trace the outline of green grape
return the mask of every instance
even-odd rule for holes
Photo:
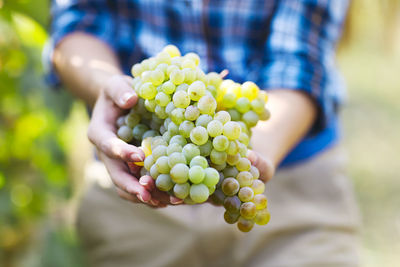
[[[178,66],[174,65],[169,65],[167,68],[166,73],[169,78],[171,74],[173,71],[178,71],[180,70]]]
[[[168,116],[168,115],[165,111],[165,107],[157,106],[155,108],[155,113],[158,117],[162,119],[166,119]]]
[[[185,120],[185,121],[180,124],[179,129],[179,134],[186,138],[189,138],[191,132],[194,128],[195,127],[193,122]]]
[[[155,103],[156,101],[157,105],[164,107],[168,105],[168,102],[169,104],[171,100],[169,95],[163,92],[159,92],[156,96],[155,99]]]
[[[255,126],[259,120],[259,118],[258,114],[253,111],[250,110],[243,114],[242,119],[250,128]]]
[[[169,154],[168,161],[169,167],[172,168],[177,164],[180,163],[186,164],[187,162],[186,158],[185,157],[182,152],[173,152],[170,156]]]
[[[170,173],[172,180],[176,183],[184,183],[188,180],[189,176],[189,168],[186,164],[182,163],[178,163],[172,167]]]
[[[241,128],[239,124],[238,123],[233,121],[230,121],[224,124],[223,133],[229,140],[235,140],[239,138],[241,132]]]
[[[173,190],[175,196],[181,199],[184,199],[189,195],[190,191],[190,184],[188,183],[184,183],[180,184],[175,184]]]
[[[131,69],[131,73],[134,78],[135,76],[135,78],[140,76],[143,70],[142,71],[142,67],[140,63],[137,63],[133,65]]]
[[[176,143],[182,146],[182,147],[186,145],[187,143],[186,139],[183,137],[179,135],[176,135],[172,137],[169,143],[169,144]]]
[[[236,141],[229,141],[229,143],[228,147],[226,151],[228,155],[233,155],[231,156],[237,155],[239,150],[238,145]]]
[[[236,163],[236,167],[240,172],[245,171],[249,171],[251,167],[251,163],[249,159],[245,158],[240,158],[237,164]]]
[[[185,111],[185,119],[190,121],[194,121],[199,117],[200,113],[199,109],[195,106],[191,105],[187,107]]]
[[[251,109],[258,114],[262,114],[264,110],[265,104],[265,102],[263,100],[259,99],[255,99],[251,101]]]
[[[191,162],[191,160],[195,157],[200,155],[200,149],[195,145],[190,143],[188,144],[187,144],[183,147],[182,152],[185,157],[187,161],[187,162]]]
[[[177,152],[182,152],[182,146],[181,146],[177,143],[171,143],[173,144],[169,144],[167,148],[167,154],[169,157],[172,153]]]
[[[169,65],[165,63],[163,63],[159,64],[156,68],[156,70],[159,70],[163,72],[164,74],[165,75],[167,71],[167,69]],[[168,79],[168,75],[167,77],[164,78]]]
[[[227,137],[222,135],[218,136],[213,139],[213,145],[214,149],[221,152],[226,150],[227,149],[229,145],[229,141]],[[226,159],[225,160],[226,162]]]
[[[240,112],[235,109],[228,109],[227,111],[231,117],[231,120],[234,121],[238,121],[241,119],[241,115]]]
[[[156,57],[157,63],[160,64],[170,64],[171,62],[171,57],[169,53],[165,51],[161,51],[163,52],[158,53]]]
[[[222,81],[222,80],[219,74],[215,72],[211,72],[206,75],[206,82],[208,85],[212,85],[216,88],[218,88]]]
[[[217,184],[217,187],[220,188],[221,188],[222,181],[225,179],[224,175],[220,170],[219,174],[219,178],[220,176],[219,181]]]
[[[177,67],[181,68],[181,66],[183,58],[181,57],[174,57],[176,58],[172,58],[171,63],[172,65],[176,65]]]
[[[172,189],[174,185],[173,181],[171,179],[170,175],[166,174],[160,174],[157,178],[155,183],[157,188],[162,191],[164,191],[166,192]]]
[[[170,170],[169,161],[169,157],[165,156],[162,156],[157,159],[155,164],[156,164],[158,172],[162,174],[169,174]]]
[[[218,111],[214,116],[214,120],[220,121],[223,125],[228,122],[231,121],[231,117],[229,113],[227,111],[221,110],[223,111]]]
[[[211,195],[215,192],[216,188],[215,184],[214,186],[209,187],[208,185],[207,187],[209,191],[209,195]]]
[[[196,78],[204,83],[206,83],[206,74],[200,69],[202,68],[197,67],[195,71],[196,73]]]
[[[170,102],[170,104],[169,102],[165,108],[165,112],[166,112],[168,116],[171,116],[172,111],[176,108],[173,103],[174,102]],[[168,119],[172,121],[170,118],[166,118]]]
[[[241,188],[242,187],[251,186],[253,182],[253,178],[250,172],[246,171],[240,171],[236,177],[236,178],[239,183]]]
[[[225,198],[223,205],[226,210],[231,213],[239,213],[241,204],[241,202],[237,196],[229,196]]]
[[[179,70],[173,70],[170,74],[170,81],[176,85],[178,85],[184,82],[185,77],[183,72]]]
[[[261,121],[265,121],[269,119],[271,115],[269,110],[268,109],[264,109],[263,111],[259,116],[259,117]]]
[[[212,85],[208,85],[206,88],[209,93],[210,91],[211,96],[212,95],[215,99],[217,95],[217,89]]]
[[[241,121],[236,122],[240,125],[241,129],[241,131],[249,135],[250,134],[249,129],[246,124],[242,121]]]
[[[241,157],[246,157],[247,155],[247,153],[248,151],[246,146],[240,142],[238,142],[238,150]]]
[[[252,175],[254,180],[259,178],[260,176],[259,170],[257,169],[258,168],[252,165],[250,168],[250,172]]]
[[[242,132],[241,133],[238,140],[246,146],[248,146],[250,141],[249,137],[246,133]]]
[[[259,194],[254,196],[253,202],[255,205],[257,209],[258,210],[265,209],[267,206],[268,202],[266,196],[262,194]]]
[[[193,205],[197,204],[197,203],[193,201],[190,197],[189,195],[188,198],[187,196],[184,200],[184,203],[188,205]]]
[[[154,150],[157,146],[161,145],[166,146],[168,145],[166,141],[165,142],[161,136],[157,136],[151,139],[151,149]]]
[[[211,162],[215,164],[220,165],[226,162],[227,156],[226,152],[222,151],[217,151],[216,149],[212,149],[211,153],[210,154],[210,158]]]
[[[118,128],[124,125],[125,125],[125,116],[121,116],[117,119],[116,124]]]
[[[140,97],[141,93],[140,91],[143,84],[142,80],[141,80],[137,82],[134,87],[134,91],[138,94],[136,95],[139,95]]]
[[[205,95],[206,96],[201,97],[199,101],[198,102],[198,107],[200,111],[201,115],[202,114],[214,115],[215,109],[216,111],[217,104],[216,100],[213,97]]]
[[[162,156],[166,156],[167,154],[167,146],[165,145],[159,145],[153,149],[152,150],[152,154],[154,158],[154,160],[156,160],[160,157]]]
[[[141,98],[138,98],[136,105],[133,107],[133,111],[142,115],[143,116],[147,114],[151,115],[150,113],[146,112],[145,106],[144,105],[145,99]]]
[[[244,83],[243,83],[241,88],[242,90],[242,95],[251,101],[252,100],[256,98],[258,94],[259,89],[257,85],[255,83],[248,81]]]
[[[200,155],[206,157],[210,155],[213,148],[211,140],[206,140],[208,141],[204,144],[200,146],[199,147],[200,151]]]
[[[196,53],[190,52],[186,54],[185,54],[184,58],[186,59],[190,59],[194,62],[196,66],[199,65],[200,60],[199,56]]]
[[[151,71],[145,70],[147,71],[143,71],[141,75],[141,81],[144,83],[150,82],[151,84]]]
[[[198,184],[202,182],[205,176],[205,172],[203,168],[197,165],[190,167],[189,172],[189,180],[194,184]]]
[[[162,125],[161,126],[158,124],[152,121],[151,124],[151,126],[150,127],[155,129],[159,128],[159,132],[162,134],[163,134],[167,131],[165,127]]]
[[[203,182],[208,188],[209,186],[209,188],[214,186],[219,182],[220,176],[218,172],[218,171],[213,168],[207,168],[204,170],[205,176]]]
[[[186,58],[184,58],[182,62],[181,67],[182,69],[186,68],[195,69],[197,65],[195,63],[192,59]]]
[[[245,113],[250,110],[251,106],[250,105],[250,101],[245,97],[241,97],[237,100],[235,108],[241,113]]]
[[[223,171],[223,175],[226,177],[236,177],[239,172],[236,168],[237,167],[235,167],[229,166],[231,167],[226,167]]]
[[[171,116],[171,119],[175,124],[180,125],[184,120],[184,115],[185,109],[181,108],[175,108],[171,113],[170,118]]]
[[[132,139],[133,138],[132,129],[125,125],[123,125],[118,129],[117,134],[119,138],[126,142],[130,142]]]
[[[224,179],[221,185],[222,190],[226,196],[232,196],[234,195],[238,192],[240,188],[240,184],[239,183],[236,179],[230,177]]]
[[[149,175],[149,173],[145,168],[141,168],[140,171],[140,177],[147,175]]]
[[[190,140],[195,144],[199,146],[204,144],[206,143],[208,139],[208,135],[207,131],[204,127],[200,126],[196,126],[190,133]]]
[[[164,72],[156,69],[151,72],[150,79],[154,86],[157,86],[162,84],[165,78]]]
[[[206,88],[205,84],[201,81],[194,81],[188,88],[188,93],[192,101],[199,101],[201,97],[205,95]]]
[[[229,224],[233,224],[237,222],[240,216],[240,214],[238,213],[231,213],[227,211],[225,211],[224,214],[224,218],[225,222],[227,222]]]
[[[179,50],[176,46],[172,45],[168,45],[164,47],[162,51],[165,52],[167,52],[170,56],[171,58],[180,57],[180,55],[181,55]]]
[[[145,99],[150,99],[148,100],[154,99],[157,93],[156,87],[150,82],[145,82],[140,88],[140,96]]]
[[[203,168],[204,169],[206,169],[208,167],[208,163],[206,159],[202,156],[195,156],[190,162],[190,167],[197,166],[199,166]]]
[[[238,229],[243,232],[248,232],[252,229],[254,225],[254,221],[245,219],[246,218],[240,217],[239,218],[237,224]]]
[[[254,222],[259,225],[267,225],[270,220],[270,214],[267,209],[265,209],[257,211],[257,213],[254,219]]]
[[[185,83],[181,83],[183,84],[178,85],[176,89],[176,91],[183,91],[187,92],[189,85]]]
[[[251,202],[246,202],[242,204],[240,208],[240,215],[245,219],[252,219],[256,216],[257,210],[255,204]]]
[[[145,125],[143,124],[137,124],[133,129],[132,131],[133,137],[134,138],[137,140],[142,140],[143,134],[148,130],[150,129]]]
[[[210,198],[215,205],[222,205],[224,201],[225,197],[224,193],[220,189],[216,189],[214,193],[210,196]]]
[[[175,84],[170,81],[167,81],[163,83],[162,87],[161,87],[163,92],[166,94],[170,95],[175,92],[176,87]]]
[[[190,103],[190,99],[188,93],[184,91],[176,91],[173,96],[173,101],[174,105],[178,108],[184,108],[188,107]]]
[[[155,112],[155,108],[157,104],[156,103],[154,99],[150,100],[145,100],[145,107],[147,111],[151,112]]]
[[[224,162],[221,164],[216,164],[212,162],[211,162],[210,166],[213,168],[214,168],[219,171],[221,171],[226,168],[226,163]]]
[[[207,128],[208,133],[211,137],[215,137],[221,135],[223,130],[223,124],[218,120],[215,119],[208,123]]]
[[[152,137],[160,135],[154,130],[149,130],[147,131],[143,134],[142,139],[147,139],[145,138]]]
[[[190,189],[190,198],[196,203],[201,203],[205,202],[208,199],[209,195],[209,191],[207,187],[203,184],[193,184]]]
[[[174,135],[180,134],[179,133],[179,128],[175,123],[171,121],[168,125],[168,128],[167,128],[170,133]]]
[[[168,130],[168,126],[171,121],[172,123],[172,121],[168,116],[168,118],[164,120],[163,124],[166,129]]]
[[[169,142],[173,135],[170,133],[172,132],[166,131],[167,132],[163,133],[162,138],[163,136],[163,139],[167,142]]]
[[[189,84],[193,83],[196,79],[196,71],[192,69],[188,68],[185,68],[182,70],[185,76],[185,78],[184,82],[188,84]]]
[[[130,113],[125,116],[125,123],[129,128],[133,128],[134,127],[140,122],[140,118],[139,114],[134,113]]]
[[[150,171],[150,175],[155,181],[159,175],[159,173],[155,164],[154,163],[151,167],[149,173]]]
[[[227,92],[223,97],[222,104],[224,108],[231,108],[235,107],[237,99],[236,95],[233,93]]]
[[[211,116],[207,114],[202,114],[204,115],[200,115],[197,119],[196,122],[196,126],[201,126],[206,128],[208,125],[208,123],[212,121],[212,117]]]
[[[149,58],[149,70],[153,70],[157,67],[157,63],[158,64],[156,59],[154,57],[150,57],[152,58]]]
[[[249,187],[243,187],[239,190],[238,195],[239,199],[243,202],[247,202],[252,201],[254,197],[254,193],[252,189]]]
[[[146,157],[144,161],[144,168],[149,171],[150,171],[151,165],[152,167],[155,162],[154,159],[152,155],[150,155]]]

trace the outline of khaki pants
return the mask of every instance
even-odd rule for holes
[[[104,179],[109,179],[104,169],[92,168],[88,175],[97,178],[104,177],[89,187],[81,203],[77,221],[78,230],[90,264],[97,267],[139,266],[144,267],[169,266],[297,266],[358,266],[357,239],[358,211],[355,203],[351,186],[344,172],[345,158],[340,148],[336,147],[328,150],[309,160],[291,167],[281,169],[267,185],[267,194],[272,221],[266,226],[255,226],[250,233],[242,233],[233,225],[226,224],[223,219],[223,208],[207,204],[192,206],[185,205],[168,207],[163,209],[152,209],[140,204],[133,204],[119,198],[112,186],[107,187]]]

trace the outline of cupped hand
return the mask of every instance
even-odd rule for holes
[[[124,199],[137,203],[144,203],[152,207],[164,207],[169,204],[177,204],[182,203],[182,200],[169,196],[167,193],[159,191],[155,186],[154,180],[149,176],[140,177],[140,167],[136,166],[133,162],[142,162],[145,157],[144,152],[139,148],[125,142],[117,137],[116,132],[116,120],[136,104],[138,98],[132,87],[133,80],[130,77],[121,75],[113,75],[107,82],[101,91],[94,107],[88,130],[88,138],[94,144],[97,149],[99,158],[102,160],[112,180],[115,185],[119,196]]]
[[[251,163],[259,170],[260,174],[260,179],[265,182],[267,182],[272,178],[275,173],[275,167],[272,161],[266,157],[257,152],[253,150],[249,150],[247,156]]]

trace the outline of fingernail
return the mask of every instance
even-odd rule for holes
[[[143,162],[144,160],[141,155],[137,154],[132,154],[131,157],[132,160],[136,162],[139,161],[139,162]]]
[[[171,200],[171,204],[175,204],[173,205],[178,204],[182,203],[182,200]]]
[[[150,204],[154,205],[158,205],[159,203],[159,201],[155,200],[150,200]]]
[[[123,94],[121,98],[121,103],[124,104],[134,95],[132,92],[127,92]]]
[[[144,201],[141,195],[139,194],[137,194],[137,198],[141,201],[145,203],[147,203],[147,201]]]
[[[144,186],[148,185],[148,182],[139,181],[140,184]]]

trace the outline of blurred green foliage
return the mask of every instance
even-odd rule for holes
[[[64,121],[68,116],[72,100],[65,92],[55,92],[47,87],[43,80],[43,70],[41,62],[41,51],[47,39],[47,35],[45,27],[48,19],[48,2],[44,0],[36,1],[10,1],[4,2],[0,0],[0,266],[14,266],[18,254],[29,242],[33,238],[37,237],[37,224],[43,220],[55,203],[64,201],[71,196],[71,187],[68,180],[66,168],[65,146],[61,130]],[[47,266],[64,266],[57,263]],[[53,233],[56,237],[59,233]]]

